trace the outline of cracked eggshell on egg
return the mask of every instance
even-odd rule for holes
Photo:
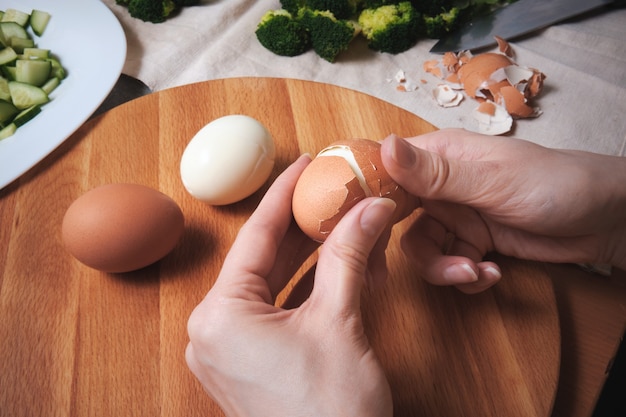
[[[409,194],[392,179],[383,167],[380,153],[381,143],[366,139],[354,139],[337,142],[322,150],[303,172],[299,178],[294,191],[292,202],[293,214],[296,222],[303,232],[313,240],[323,242],[343,216],[360,201],[367,197],[386,197],[394,200],[397,206],[393,221],[397,222],[407,216],[413,209],[413,201]]]
[[[188,192],[197,199],[212,205],[224,205],[237,202],[249,196],[259,189],[268,179],[274,166],[275,156],[275,146],[271,135],[267,129],[254,118],[244,115],[229,115],[214,120],[197,132],[185,149],[180,162],[180,173],[183,184]]]

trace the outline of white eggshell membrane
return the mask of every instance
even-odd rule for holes
[[[263,125],[253,118],[245,115],[229,115],[217,119],[204,126],[190,141],[181,157],[180,172],[183,185],[192,196],[211,205],[224,205],[234,203],[248,197],[260,188],[268,179],[274,166],[275,148],[271,135]]]

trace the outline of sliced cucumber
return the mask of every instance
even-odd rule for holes
[[[47,93],[46,94],[50,95],[51,92],[58,87],[60,83],[60,79],[56,77],[51,77],[53,78],[48,79],[45,84],[41,86],[42,90]]]
[[[27,13],[14,9],[10,8],[5,10],[4,14],[1,20],[3,22],[14,22],[18,24],[23,27],[25,27],[29,21],[30,15]]]
[[[49,76],[59,78],[59,80],[63,80],[66,76],[66,72],[64,68],[61,64],[58,59],[51,57],[47,60],[49,60],[51,64],[51,75]]]
[[[44,11],[33,9],[30,14],[14,9],[8,9],[0,12],[0,137],[4,138],[14,134],[17,129],[32,119],[42,111],[42,106],[50,100],[49,94],[57,88],[66,76],[65,68],[61,64],[57,57],[53,55],[49,49],[38,48],[35,42],[35,36],[41,36],[48,25],[52,15]]]
[[[0,51],[0,65],[3,65],[11,63],[16,60],[18,56],[14,49],[13,48],[9,46],[10,47],[6,47]]]
[[[14,37],[13,36],[10,40],[10,46],[14,49],[16,53],[21,54],[23,53],[26,48],[31,48],[35,46],[34,40],[30,39],[26,39]]]
[[[8,81],[5,77],[0,77],[0,100],[11,101],[10,91],[8,85]]]
[[[0,68],[2,74],[7,80],[12,81],[10,80],[15,80],[16,70],[15,66],[3,65]]]
[[[11,95],[13,104],[19,109],[22,110],[37,104],[41,105],[47,103],[49,99],[48,95],[39,87],[29,84],[16,81],[9,81],[9,88]]]
[[[33,47],[29,48],[24,48],[23,54],[25,59],[31,58],[48,59],[50,58],[50,50],[48,49],[36,48]]]
[[[9,21],[2,21],[0,24],[0,32],[2,32],[3,39],[7,42],[10,42],[12,38],[25,39],[30,39],[28,33],[24,27],[15,22]]]
[[[7,101],[0,100],[0,124],[3,124],[8,121],[13,119],[15,115],[19,113],[19,110],[11,103]]]
[[[16,74],[15,81],[26,83],[40,87],[49,79],[51,68],[51,63],[46,60],[36,60],[18,59],[16,62]]]
[[[30,24],[32,28],[34,33],[38,36],[42,36],[44,32],[51,17],[51,15],[47,12],[35,9],[33,9],[30,16]]]
[[[4,139],[11,136],[16,132],[17,128],[17,126],[13,123],[11,123],[6,126],[0,130],[0,140]]]
[[[14,118],[12,122],[18,127],[23,125],[32,119],[41,112],[41,105],[34,105],[23,110],[17,114]]]

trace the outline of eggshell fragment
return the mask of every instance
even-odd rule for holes
[[[242,200],[257,191],[268,179],[274,166],[275,146],[270,133],[261,123],[251,117],[243,115],[229,115],[217,119],[204,126],[191,140],[184,151],[180,164],[181,178],[184,186],[193,197],[212,205],[226,205]]]
[[[353,139],[334,143],[321,151],[302,173],[296,185],[292,201],[292,208],[295,220],[304,233],[312,239],[320,242],[324,241],[342,217],[357,203],[367,197],[375,196],[393,199],[397,205],[393,221],[398,221],[407,216],[413,209],[413,198],[391,178],[384,168],[380,154],[380,143],[365,139]]]
[[[486,101],[480,104],[472,113],[473,117],[478,123],[478,132],[487,135],[500,135],[509,132],[512,126],[513,120],[512,116],[507,112],[505,108],[491,101]]]
[[[449,85],[439,84],[433,91],[433,95],[438,104],[443,107],[451,107],[459,105],[463,98],[463,96],[461,92],[453,90]]]
[[[479,131],[488,134],[504,134],[512,128],[512,119],[535,117],[541,115],[541,110],[530,105],[527,101],[539,94],[542,89],[545,75],[538,70],[519,66],[512,60],[513,52],[509,43],[502,38],[496,37],[501,53],[492,52],[473,56],[467,51],[462,51],[456,54],[449,52],[445,54],[440,61],[432,60],[424,62],[424,70],[446,81],[448,86],[453,89],[463,89],[467,95],[480,103],[490,103],[485,106],[480,106],[473,112],[473,116],[479,123]],[[449,107],[455,104],[452,93],[444,87],[438,87],[433,93],[439,105]]]
[[[467,94],[472,98],[481,97],[485,98],[483,90],[487,90],[490,83],[496,81],[491,79],[491,75],[498,69],[511,65],[512,61],[505,55],[494,53],[486,53],[475,56],[466,64],[460,67],[458,72],[459,78]]]
[[[184,232],[184,217],[179,207],[171,198],[160,192],[146,186],[134,184],[109,184],[92,189],[75,200],[66,211],[62,224],[62,240],[68,252],[81,262],[92,268],[106,272],[127,272],[148,266],[165,256],[174,248]]]

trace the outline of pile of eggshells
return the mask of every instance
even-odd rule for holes
[[[498,135],[510,132],[514,119],[537,117],[541,114],[541,110],[531,105],[530,100],[541,92],[545,75],[539,70],[518,65],[512,58],[513,54],[509,44],[500,38],[496,38],[499,45],[499,52],[489,52],[473,56],[470,51],[462,51],[458,53],[448,52],[439,60],[430,60],[423,63],[424,70],[445,81],[445,84],[439,84],[433,91],[433,95],[438,104],[444,107],[456,106],[463,100],[463,93],[480,103],[471,113],[478,123],[478,131],[483,134]]]

